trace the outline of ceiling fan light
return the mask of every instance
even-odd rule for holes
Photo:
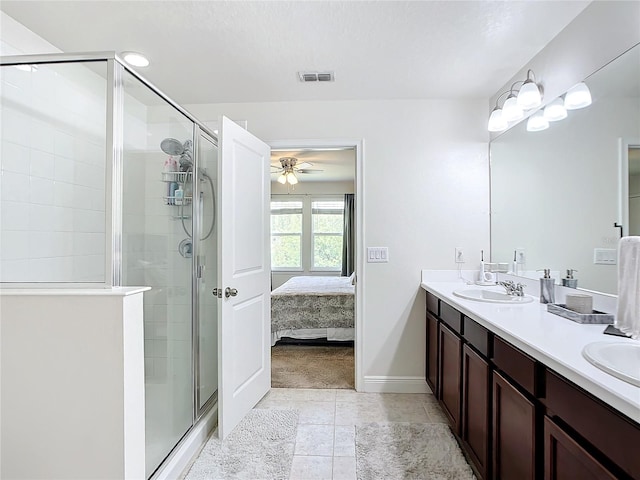
[[[510,94],[503,105],[502,110],[502,117],[508,122],[521,120],[524,116],[524,112],[517,102],[517,98],[514,94]]]
[[[590,91],[586,84],[582,82],[576,85],[567,91],[564,102],[564,106],[567,110],[571,110],[583,108],[590,105],[592,102]]]
[[[537,111],[534,115],[530,116],[527,122],[527,131],[533,132],[545,130],[549,127],[549,121],[545,117],[543,111]]]
[[[287,181],[287,177],[283,174],[282,174],[277,178],[278,183],[285,185]]]
[[[528,110],[537,107],[541,105],[542,99],[538,86],[531,79],[527,79],[520,89],[517,98],[517,102],[520,107],[524,110]]]
[[[291,173],[287,174],[287,181],[288,181],[290,185],[296,185],[298,182],[298,180],[294,173],[290,172]]]
[[[508,125],[507,121],[505,120],[501,109],[497,107],[492,111],[488,123],[488,131],[493,132],[499,132],[507,129]]]
[[[547,105],[544,109],[543,117],[549,121],[558,121],[563,119],[567,117],[567,110],[564,105],[562,98],[557,98]]]

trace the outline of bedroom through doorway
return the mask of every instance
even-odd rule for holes
[[[273,147],[271,149],[271,281],[272,388],[328,388],[355,389],[356,233],[356,146]]]

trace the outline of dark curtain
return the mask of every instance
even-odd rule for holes
[[[355,205],[354,194],[345,194],[344,201],[344,217],[343,238],[342,261],[342,267],[341,276],[349,276],[354,272],[355,266]]]

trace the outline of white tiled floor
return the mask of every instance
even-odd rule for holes
[[[317,479],[356,480],[355,443],[355,425],[374,422],[382,423],[399,422],[426,423],[446,423],[446,419],[432,394],[392,394],[360,393],[350,390],[304,389],[272,389],[255,408],[264,409],[297,409],[300,413],[290,480],[313,480]]]

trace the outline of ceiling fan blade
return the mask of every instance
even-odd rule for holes
[[[313,164],[308,162],[301,162],[303,163],[296,164],[296,166],[295,167],[299,169],[306,169],[313,166]]]
[[[313,174],[322,172],[325,170],[315,169],[298,169],[296,173],[307,174]]]

